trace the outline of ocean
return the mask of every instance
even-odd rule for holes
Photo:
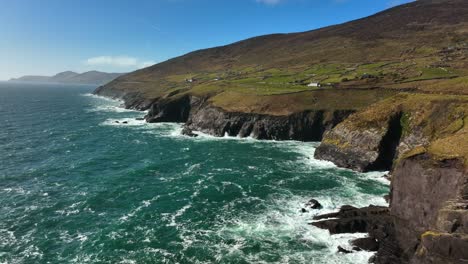
[[[389,183],[382,178],[383,172],[359,173],[337,167],[332,163],[314,159],[313,155],[318,143],[287,141],[262,141],[229,137],[218,138],[202,134],[195,139],[180,135],[182,125],[169,123],[149,124],[135,119],[146,113],[123,109],[120,102],[91,95],[95,87],[51,84],[30,84],[1,82],[0,90],[0,263],[366,263],[372,253],[362,252],[347,254],[337,253],[337,245],[348,247],[348,241],[366,234],[329,235],[328,231],[309,225],[314,215],[335,211],[345,204],[361,206],[386,204],[382,196],[389,192]],[[310,198],[318,199],[325,208],[301,214],[301,209]]]

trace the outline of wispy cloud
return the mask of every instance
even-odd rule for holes
[[[154,61],[145,61],[141,63],[140,62],[139,68],[145,68],[153,65],[157,63]]]
[[[285,0],[256,0],[256,2],[268,5],[276,5],[284,1]]]
[[[126,56],[97,56],[99,57],[94,57],[90,58],[85,61],[85,64],[91,66],[109,66],[113,67],[132,68],[142,68],[150,66],[156,63],[153,61],[142,61],[134,57]]]

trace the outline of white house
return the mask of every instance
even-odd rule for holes
[[[320,83],[313,82],[309,84],[308,87],[320,87]]]

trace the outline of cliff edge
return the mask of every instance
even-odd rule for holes
[[[333,161],[341,166],[363,171],[376,169],[391,170],[391,183],[390,206],[385,223],[373,224],[376,229],[383,226],[392,228],[386,231],[376,255],[375,263],[452,263],[463,263],[468,260],[468,238],[467,234],[468,220],[468,98],[464,96],[447,96],[420,94],[400,94],[376,104],[361,112],[354,114],[324,135],[323,141],[316,151],[316,158]],[[375,230],[370,228],[365,230],[375,237]],[[329,224],[317,224],[326,228]],[[374,223],[372,219],[368,223]]]

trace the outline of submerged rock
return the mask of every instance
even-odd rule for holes
[[[374,237],[366,237],[364,238],[359,238],[352,241],[351,244],[355,247],[361,250],[370,251],[377,251],[379,248],[379,244]]]
[[[353,250],[357,251],[362,250],[372,251],[379,250],[379,263],[400,263],[401,249],[396,241],[396,235],[394,225],[394,218],[390,215],[388,207],[375,206],[371,206],[363,208],[356,208],[352,206],[343,206],[339,212],[321,215],[314,217],[314,220],[321,220],[310,224],[317,227],[329,230],[330,234],[351,233],[368,233],[370,237],[363,239],[357,239],[352,242]],[[379,248],[386,248],[380,252]]]
[[[188,136],[191,137],[198,137],[198,135],[194,133],[193,134],[193,130],[185,126],[182,131],[182,135]]]
[[[308,207],[312,209],[322,209],[323,207],[320,203],[320,202],[315,199],[313,199],[309,200],[306,204],[306,207]]]
[[[388,216],[388,207],[372,206],[361,208],[357,208],[350,206],[342,206],[339,212],[321,215],[314,217],[314,220],[323,220],[311,223],[313,225],[320,228],[329,230],[330,234],[351,233],[362,233],[369,232],[370,228],[376,225],[385,224]]]
[[[340,246],[337,247],[339,253],[348,254],[353,252],[350,250],[348,250]]]

